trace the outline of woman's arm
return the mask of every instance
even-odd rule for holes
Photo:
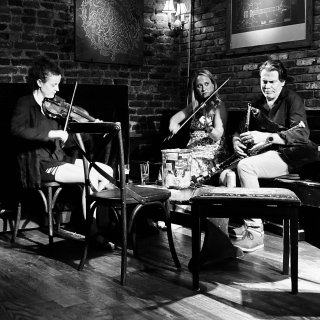
[[[179,111],[174,115],[171,117],[169,125],[169,131],[173,133],[171,134],[176,134],[180,128],[180,124],[181,122],[192,114],[192,106],[190,103],[187,107]]]
[[[27,97],[20,98],[17,103],[13,111],[11,119],[10,127],[11,133],[14,137],[31,141],[49,141],[48,135],[49,129],[40,131],[37,127],[37,122],[36,115],[33,111],[31,106],[32,102],[31,96],[25,96]]]
[[[207,129],[207,131],[209,135],[209,137],[215,141],[217,141],[222,137],[224,133],[227,120],[227,113],[225,107],[223,103],[222,102],[216,110],[215,115],[213,122],[213,125],[209,126]]]
[[[41,120],[39,118],[39,114],[32,109],[32,105],[33,101],[30,96],[20,98],[14,109],[12,114],[10,127],[11,133],[14,137],[30,141],[41,142],[58,139],[64,142],[68,139],[68,133],[62,130],[57,129],[48,127],[39,128],[39,124]]]

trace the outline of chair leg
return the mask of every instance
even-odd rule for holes
[[[94,203],[91,208],[88,203],[85,202],[85,198],[83,198],[83,207],[85,219],[85,239],[83,251],[81,260],[78,267],[78,271],[82,270],[86,261],[90,242],[91,236],[91,230],[93,222],[93,218],[94,212],[95,212],[97,207]]]
[[[58,187],[55,191],[51,196],[51,203],[50,208],[51,208],[52,226],[53,229],[54,225],[54,221],[53,212],[53,208],[55,208],[56,200],[57,202],[58,197],[62,190],[62,187]],[[55,222],[56,230],[58,231],[60,230],[61,220],[61,213],[57,213]],[[53,230],[52,233],[53,235]]]
[[[173,239],[171,224],[171,218],[169,200],[167,200],[164,205],[162,202],[157,202],[156,204],[161,207],[165,214],[165,221],[166,225],[168,242],[171,254],[174,262],[177,269],[181,269],[181,265],[176,252]],[[131,215],[131,218],[129,224],[128,230],[131,235],[133,250],[135,258],[136,257],[138,257],[138,251],[136,243],[136,236],[134,220],[139,210],[143,207],[143,205],[139,204],[134,209]],[[155,205],[155,203],[152,203],[150,204],[145,204],[144,206],[148,205]]]
[[[52,210],[53,212],[52,204],[53,206],[52,197],[52,187],[48,187],[47,202],[47,210],[48,214],[49,234],[49,245],[52,245],[53,243],[53,221]]]
[[[290,243],[289,223],[289,220],[287,219],[283,219],[283,274],[288,275],[289,273],[289,269]]]
[[[19,201],[17,207],[17,211],[15,223],[13,232],[11,240],[12,243],[15,243],[16,239],[19,229],[21,217],[22,204],[21,201]]]
[[[138,258],[139,256],[137,242],[137,229],[136,224],[135,222],[132,226],[130,234],[131,236],[132,244],[133,254],[135,258]]]
[[[83,269],[84,265],[87,258],[88,249],[89,245],[89,243],[86,239],[85,241],[82,257],[78,267],[78,271],[84,270]]]
[[[121,285],[125,285],[126,284],[126,280],[127,260],[127,236],[128,232],[127,227],[127,209],[126,204],[122,204],[121,212],[122,232],[122,244],[121,263]]]
[[[198,291],[200,290],[199,283],[199,277],[200,249],[201,243],[200,222],[200,218],[199,207],[194,205],[192,205],[191,212],[192,212],[191,216],[192,230],[192,266],[191,264],[193,283],[193,289],[194,291]]]
[[[298,293],[298,210],[299,209],[295,208],[296,213],[295,213],[294,217],[291,218],[290,223],[290,228],[291,248],[291,273],[292,291],[293,295]]]
[[[177,269],[179,270],[181,269],[181,265],[176,252],[174,243],[173,238],[171,224],[171,217],[169,201],[166,201],[164,209],[165,211],[165,220],[167,232],[167,236],[170,250],[173,260]]]
[[[136,228],[135,219],[137,215],[137,214],[142,207],[144,205],[140,204],[133,209],[133,210],[130,216],[130,219],[128,229],[128,233],[130,234],[132,242],[132,247],[134,255],[137,258],[139,256],[138,251],[136,237]]]

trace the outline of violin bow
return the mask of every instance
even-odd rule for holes
[[[70,116],[72,109],[73,102],[74,98],[78,83],[76,82],[78,81],[76,81],[72,97],[71,102],[69,106],[68,112],[67,114],[65,123],[63,131],[66,131],[67,129],[68,124],[70,117]]]
[[[214,95],[229,81],[231,77],[228,77],[211,95],[203,102],[200,105],[184,122],[180,125],[180,127],[175,134],[172,134],[165,138],[163,141],[164,142],[170,139],[189,121],[198,111],[204,107],[209,100],[211,100]]]

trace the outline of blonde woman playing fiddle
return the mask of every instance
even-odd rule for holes
[[[223,146],[225,129],[227,118],[227,114],[224,103],[220,99],[218,94],[215,94],[209,102],[193,116],[190,127],[190,138],[187,146],[192,152],[192,158],[191,173],[193,181],[202,183],[209,180],[214,172],[215,164],[221,161],[226,155]],[[197,72],[192,81],[191,103],[171,117],[169,127],[169,131],[174,135],[180,128],[181,122],[191,116],[194,111],[204,101],[217,89],[217,84],[211,72],[205,69]]]

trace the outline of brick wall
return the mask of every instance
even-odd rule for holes
[[[129,86],[129,100],[131,133],[154,132],[159,129],[161,115],[178,104],[180,97],[179,87],[180,83],[179,40],[178,36],[171,36],[168,27],[166,17],[162,12],[163,6],[162,1],[150,0],[144,2],[144,53],[143,66],[131,66],[112,64],[74,62],[74,0],[1,0],[0,5],[0,82],[25,82],[28,68],[34,56],[43,53],[58,62],[63,71],[63,78],[66,83],[73,83],[77,80],[81,84],[123,84]]]
[[[171,113],[184,106],[186,99],[188,48],[188,33],[190,22],[182,33],[176,34],[168,28],[166,17],[162,12],[165,0],[144,0],[144,57],[142,66],[131,66],[112,64],[74,62],[74,0],[1,0],[0,5],[0,82],[24,82],[29,64],[34,56],[44,53],[58,62],[63,70],[63,75],[66,83],[74,83],[77,79],[78,83],[109,84],[124,84],[129,86],[129,102],[131,131],[132,135],[157,133],[164,115]],[[228,108],[242,108],[259,90],[258,65],[270,57],[282,59],[287,68],[292,81],[291,86],[301,94],[308,108],[319,108],[320,66],[319,43],[320,0],[313,1],[313,25],[313,42],[310,48],[279,50],[274,52],[252,53],[231,56],[226,54],[226,24],[227,0],[191,0],[194,4],[194,20],[191,39],[191,73],[200,68],[207,68],[215,74],[219,84],[229,76],[233,77],[220,92]],[[190,0],[187,3],[190,8]]]
[[[192,45],[192,70],[203,68],[207,68],[217,75],[218,83],[222,83],[227,77],[231,76],[232,78],[221,92],[223,99],[229,109],[243,108],[246,104],[256,93],[260,91],[258,77],[258,68],[260,63],[270,58],[282,60],[288,71],[289,78],[287,84],[299,93],[305,100],[305,104],[307,108],[319,108],[320,68],[319,46],[320,32],[320,1],[316,0],[312,3],[313,16],[306,17],[312,21],[312,44],[309,48],[281,49],[257,53],[251,53],[228,55],[226,51],[226,31],[227,1],[223,0],[217,1],[202,0],[197,4],[197,0],[195,6],[194,25]]]

